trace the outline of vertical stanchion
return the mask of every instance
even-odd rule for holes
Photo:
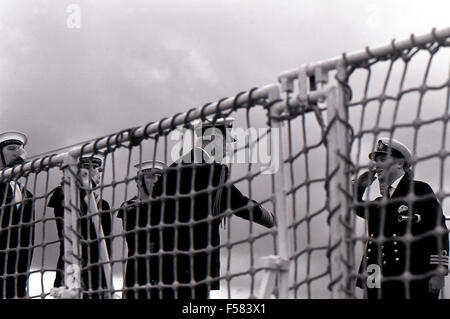
[[[330,228],[329,243],[330,283],[329,287],[332,294],[332,298],[344,298],[348,297],[349,282],[349,272],[347,265],[349,260],[348,251],[349,242],[348,241],[349,231],[345,225],[348,219],[348,200],[347,196],[349,188],[349,174],[348,170],[349,146],[348,130],[345,123],[348,123],[348,114],[346,106],[346,100],[345,89],[342,83],[337,83],[337,85],[330,88],[327,95],[327,113],[329,129],[327,136],[328,154],[327,181],[327,192],[329,216],[328,221]],[[342,79],[345,71],[344,67],[342,64],[338,69],[338,78]]]
[[[108,299],[116,297],[113,282],[112,266],[107,247],[106,240],[102,227],[95,198],[93,192],[88,191],[90,197],[86,200],[88,203],[89,215],[92,215],[91,219],[95,229],[97,238],[99,242],[99,257],[105,277],[107,289],[108,290],[105,294]]]
[[[290,260],[291,254],[290,230],[289,228],[291,217],[289,213],[287,202],[287,191],[283,157],[283,149],[282,122],[277,117],[281,111],[275,105],[270,109],[271,121],[271,152],[272,156],[277,156],[278,167],[273,167],[274,159],[272,159],[272,173],[274,173],[275,192],[277,231],[277,240],[276,240],[279,259],[275,263],[279,270],[279,289],[278,294],[279,298],[284,299],[289,297]],[[275,101],[281,98],[279,86],[277,86],[269,92],[269,101]]]
[[[64,259],[65,263],[64,268],[64,281],[67,288],[72,292],[76,292],[77,296],[72,296],[72,297],[80,298],[81,288],[81,256],[80,245],[78,237],[79,231],[79,198],[77,188],[77,180],[76,176],[77,172],[77,158],[73,156],[69,152],[64,161],[63,171],[64,173],[64,235]]]

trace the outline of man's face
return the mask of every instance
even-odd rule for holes
[[[102,169],[100,166],[94,165],[90,165],[85,167],[87,170],[88,168],[89,175],[91,179],[91,181],[95,183],[97,185],[99,185],[101,181],[101,177]]]
[[[378,179],[383,183],[391,183],[395,177],[397,177],[401,173],[402,167],[401,163],[403,163],[403,161],[386,154],[382,154],[375,157],[375,169]]]
[[[19,164],[23,163],[26,157],[26,153],[22,144],[9,144],[4,147],[2,151],[3,151],[3,155],[5,160],[5,166],[8,166],[12,164]]]
[[[144,185],[141,183],[145,183],[145,188],[147,190],[148,194],[152,194],[153,187],[156,182],[157,182],[161,175],[161,171],[153,171],[155,170],[151,171],[152,172],[142,174],[137,180],[138,187],[143,191],[144,189]]]

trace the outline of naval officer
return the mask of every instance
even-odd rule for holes
[[[233,140],[229,134],[234,122],[233,117],[214,121],[206,121],[193,128],[199,131],[199,144],[168,167],[154,186],[153,196],[160,199],[160,209],[156,209],[157,200],[153,205],[151,214],[158,214],[154,219],[160,223],[158,242],[154,243],[160,259],[152,271],[152,282],[156,287],[159,298],[170,299],[174,298],[185,299],[209,299],[210,290],[220,290],[220,226],[226,219],[233,215],[256,223],[268,228],[272,227],[275,222],[274,215],[255,201],[245,196],[230,180],[228,165],[224,165],[224,159]]]
[[[437,299],[441,290],[444,286],[444,277],[447,273],[448,263],[448,235],[444,216],[439,202],[430,186],[425,182],[414,180],[411,168],[412,156],[408,148],[400,142],[391,138],[380,138],[377,143],[375,151],[369,154],[369,158],[375,163],[375,173],[379,183],[380,194],[374,201],[363,202],[364,193],[375,178],[374,173],[366,172],[359,177],[356,184],[356,211],[357,215],[367,220],[368,230],[368,239],[360,266],[357,286],[365,290],[365,296],[369,299],[399,299],[408,298]],[[380,276],[378,283],[374,282],[376,276],[378,271]]]
[[[34,210],[32,198],[33,196],[22,184],[14,180],[10,180],[0,182],[0,285],[0,298],[26,298],[26,293],[27,279],[29,275],[33,250],[34,234],[34,228],[33,224]],[[27,144],[27,138],[25,134],[18,132],[11,131],[0,134],[0,168],[1,170],[25,163],[26,157],[25,145]]]

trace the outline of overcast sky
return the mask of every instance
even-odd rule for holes
[[[216,0],[150,0],[71,0],[0,0],[0,130],[20,130],[29,136],[28,154],[34,155],[159,119],[256,87],[276,82],[278,74],[303,64],[333,57],[341,54],[389,42],[393,38],[402,39],[410,35],[427,33],[434,27],[448,27],[450,4],[448,0],[411,1],[403,0],[239,0],[220,1]],[[69,28],[66,23],[70,15],[66,10],[70,4],[77,4],[81,10],[81,28]]]
[[[448,22],[449,2],[444,0],[419,1],[299,0],[218,1],[214,0],[164,1],[124,0],[57,1],[45,0],[1,0],[0,5],[0,71],[3,79],[0,83],[0,129],[19,129],[29,135],[28,153],[32,155],[172,115],[239,92],[253,87],[275,82],[279,73],[305,63],[323,59],[406,36],[413,32],[419,34],[430,31],[432,27],[445,27]],[[68,4],[78,4],[81,10],[81,29],[69,29],[66,24],[70,14],[66,12]]]

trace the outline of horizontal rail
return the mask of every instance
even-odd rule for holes
[[[269,95],[275,90],[279,90],[279,84],[270,84],[263,87],[211,103],[203,107],[191,110],[154,123],[150,125],[143,125],[134,130],[134,134],[133,138],[140,138],[146,135],[157,133],[185,123],[191,121],[199,119],[203,116],[207,116],[229,110],[237,106],[241,106],[249,100],[251,91],[251,99],[254,100],[269,98]],[[66,157],[69,153],[73,156],[91,153],[95,150],[99,150],[111,145],[120,145],[131,140],[128,132],[120,132],[104,137],[92,142],[77,146],[66,152],[43,156],[21,165],[11,168],[5,169],[0,172],[0,180],[14,176],[44,168],[49,168],[61,165]],[[415,46],[420,46],[434,41],[438,41],[450,37],[450,27],[445,29],[437,30],[433,29],[430,33],[424,35],[418,36],[411,35],[410,38],[400,41],[393,40],[388,44],[370,49],[368,47],[364,50],[352,53],[346,54],[345,59],[348,63],[357,63],[375,57],[380,57],[395,51],[405,50]],[[320,68],[324,71],[328,71],[336,68],[340,62],[344,59],[344,54],[337,57],[321,61],[304,66],[308,76],[315,75],[316,69]],[[297,78],[298,74],[298,68],[281,73],[278,78],[281,83],[281,80],[288,81]],[[282,110],[283,105],[276,105],[276,111]]]
[[[439,30],[433,29],[432,31],[424,35],[416,36],[413,33],[408,39],[397,41],[394,39],[388,44],[383,45],[373,48],[367,47],[363,50],[345,54],[345,59],[348,64],[356,64],[371,58],[376,58],[385,56],[390,53],[404,50],[412,48],[412,47],[421,46],[434,41],[439,41],[444,39],[450,37],[450,27]],[[319,68],[326,72],[337,68],[338,63],[344,60],[344,54],[333,58],[306,65],[306,72],[308,76],[312,76],[315,74],[315,70]],[[297,68],[292,70],[286,71],[279,74],[278,78],[280,82],[283,80],[291,81],[297,78],[299,69]]]
[[[203,107],[194,109],[183,113],[177,114],[169,118],[163,119],[150,125],[146,124],[134,129],[132,138],[141,138],[147,135],[153,134],[208,116],[226,111],[246,104],[250,99],[253,101],[261,99],[266,99],[277,94],[273,92],[279,92],[279,84],[273,83],[253,90],[211,103]],[[0,171],[0,180],[22,175],[25,172],[30,172],[44,168],[49,168],[57,166],[62,164],[66,156],[70,155],[75,157],[86,154],[114,145],[121,145],[132,140],[128,132],[119,132],[92,142],[77,146],[68,151],[62,153],[44,156],[33,160],[22,165]]]

